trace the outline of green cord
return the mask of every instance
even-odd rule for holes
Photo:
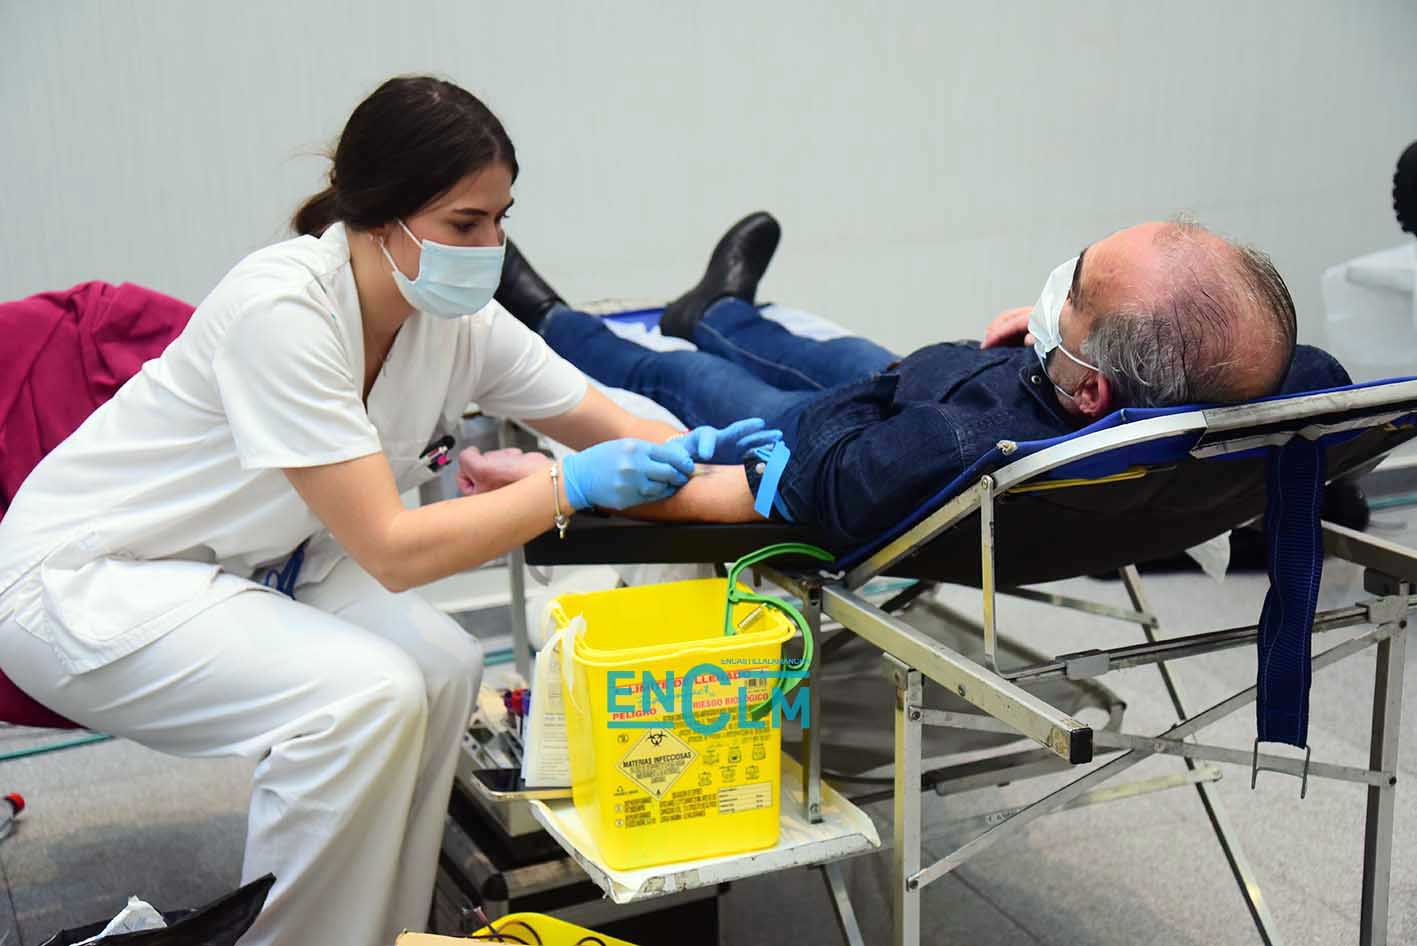
[[[1406,493],[1397,495],[1371,498],[1367,502],[1371,510],[1378,510],[1408,506],[1417,504],[1417,494],[1411,493]]]
[[[823,561],[831,562],[836,559],[833,554],[819,547],[803,543],[784,543],[765,547],[741,558],[729,569],[724,617],[724,636],[734,636],[738,632],[732,621],[732,614],[735,604],[752,603],[782,611],[796,626],[803,636],[803,652],[799,660],[785,664],[787,672],[800,673],[810,668],[814,653],[814,639],[807,621],[795,607],[774,597],[738,590],[738,576],[746,568],[771,558],[783,555],[804,555]],[[784,687],[781,679],[776,680],[766,699],[749,710],[749,719],[757,720],[768,714],[773,700],[773,693],[780,690],[783,697],[794,691],[803,678],[794,676]]]
[[[485,654],[483,662],[484,666],[493,666],[503,664],[515,662],[515,654],[513,648],[507,648]]]
[[[91,734],[91,735],[67,741],[0,754],[0,762],[9,761],[82,746],[111,740],[114,737],[104,734]]]

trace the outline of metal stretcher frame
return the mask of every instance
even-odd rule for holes
[[[899,946],[920,944],[922,889],[1042,816],[1099,797],[1098,786],[1154,754],[1180,755],[1192,771],[1200,760],[1251,766],[1252,781],[1262,769],[1299,776],[1303,795],[1309,776],[1364,784],[1367,788],[1360,940],[1364,946],[1387,944],[1388,902],[1408,611],[1417,598],[1417,551],[1324,522],[1325,551],[1365,568],[1365,589],[1375,597],[1315,615],[1313,635],[1369,624],[1371,628],[1312,656],[1314,670],[1375,647],[1376,668],[1369,766],[1360,768],[1258,752],[1197,743],[1195,732],[1255,702],[1253,686],[1199,712],[1187,706],[1167,662],[1256,643],[1257,625],[1162,640],[1134,565],[1121,570],[1132,611],[996,585],[994,528],[997,500],[1010,492],[1097,484],[1099,479],[1047,480],[1073,463],[1141,444],[1185,436],[1194,459],[1213,459],[1283,442],[1293,436],[1316,437],[1410,423],[1417,408],[1417,381],[1400,381],[1265,402],[1163,414],[1064,440],[988,472],[904,532],[841,573],[758,567],[758,573],[799,597],[814,633],[826,616],[880,648],[895,683],[893,942]],[[1094,754],[1115,753],[1115,757],[1035,802],[989,822],[985,830],[933,864],[922,865],[922,734],[924,726],[947,726],[1023,734],[1074,766],[1094,761]],[[972,660],[877,607],[860,594],[867,580],[882,575],[973,514],[978,514],[983,662]],[[1138,623],[1146,643],[1063,655],[1028,666],[1000,668],[995,600],[1002,592]],[[1156,664],[1179,721],[1161,734],[1095,731],[1020,686],[1027,681],[1059,676],[1086,680],[1119,668]],[[1252,870],[1206,778],[1192,779],[1262,939],[1270,945],[1281,942]],[[821,798],[820,728],[814,724],[803,736],[803,796],[810,817]],[[923,679],[930,678],[978,708],[984,716],[942,712],[923,704]],[[850,945],[862,942],[838,872],[823,867],[844,937]],[[820,720],[820,693],[810,688],[811,719]]]

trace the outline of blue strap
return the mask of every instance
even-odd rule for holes
[[[1267,473],[1267,507],[1264,520],[1270,582],[1259,622],[1257,689],[1257,739],[1302,747],[1307,745],[1311,659],[1311,633],[1323,565],[1323,549],[1320,510],[1326,470],[1326,454],[1322,444],[1297,436],[1270,455]]]
[[[295,588],[303,562],[307,540],[300,544],[293,552],[283,568],[278,571],[274,568],[266,570],[261,583],[268,587],[273,587],[293,600]]]
[[[771,450],[764,455],[765,448],[758,448],[757,455],[767,462],[760,481],[754,504],[755,511],[765,519],[770,518],[772,510],[776,508],[786,521],[793,521],[787,513],[785,506],[777,496],[778,486],[791,454],[790,450],[784,442],[780,440],[772,446]]]

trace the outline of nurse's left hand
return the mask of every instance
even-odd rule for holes
[[[765,421],[759,417],[740,420],[722,429],[706,425],[698,427],[667,442],[680,445],[697,461],[715,464],[731,465],[741,462],[746,454],[760,446],[772,446],[782,439],[782,431],[775,429],[766,429]]]

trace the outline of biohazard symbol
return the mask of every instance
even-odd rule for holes
[[[630,749],[617,765],[620,770],[656,799],[661,798],[664,794],[690,766],[697,757],[696,751],[671,731],[651,731]]]

